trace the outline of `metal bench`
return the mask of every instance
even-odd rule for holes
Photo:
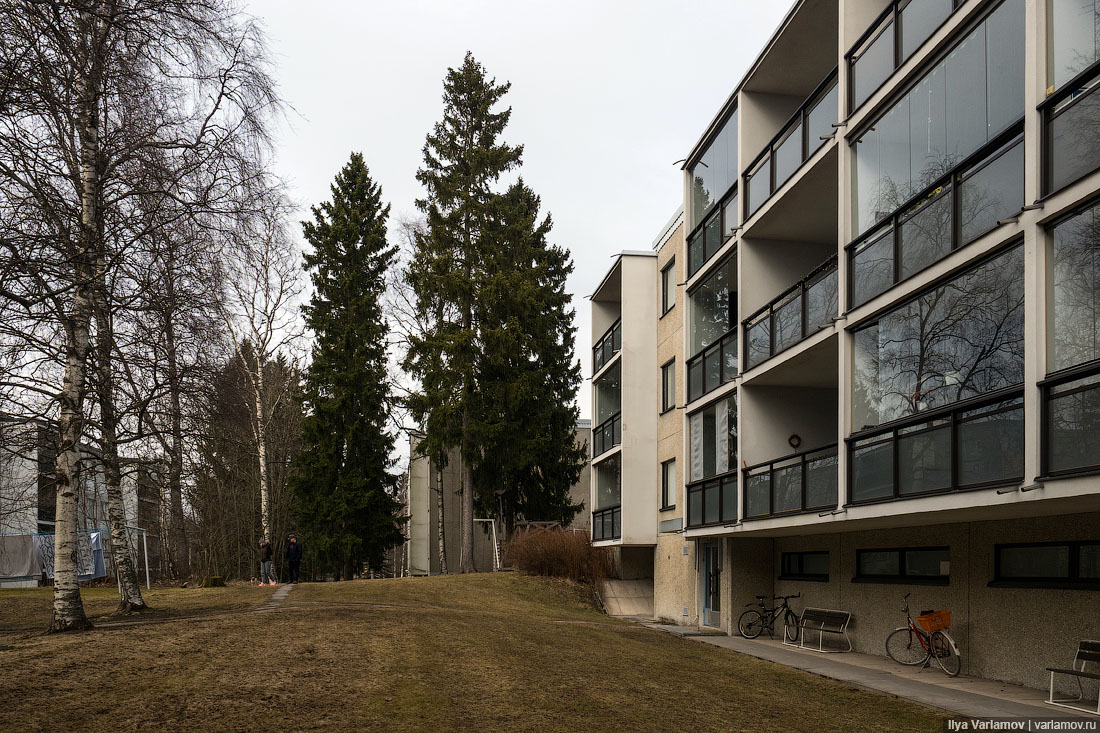
[[[1082,702],[1084,695],[1083,679],[1100,680],[1100,673],[1093,671],[1086,671],[1086,667],[1090,662],[1100,669],[1100,641],[1090,640],[1085,640],[1080,643],[1070,668],[1058,668],[1048,667],[1051,677],[1049,694],[1047,702],[1049,704],[1095,714],[1100,715],[1100,698],[1094,710],[1090,707],[1072,704]],[[1056,675],[1065,675],[1075,678],[1078,685],[1079,691],[1077,697],[1056,699],[1054,693]]]
[[[851,618],[851,612],[807,607],[803,612],[799,622],[799,648],[825,653],[851,651],[853,647],[851,641],[846,632]],[[848,645],[848,649],[826,649],[822,646],[825,633],[841,636]],[[805,646],[806,631],[816,631],[818,635],[818,647]]]

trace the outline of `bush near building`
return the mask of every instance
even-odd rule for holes
[[[512,567],[531,574],[570,579],[574,582],[597,585],[612,573],[611,559],[606,549],[594,547],[585,533],[552,529],[527,529],[518,531],[506,545],[506,558]]]

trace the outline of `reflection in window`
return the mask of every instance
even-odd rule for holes
[[[961,41],[855,143],[855,214],[859,234],[867,230],[1020,118],[1024,108],[1023,90],[1024,0],[1006,0],[993,14]]]
[[[1010,217],[1019,212],[1024,202],[1024,147],[1022,137],[988,163],[965,175],[959,185],[960,207],[960,244],[966,244],[995,227],[1000,220]]]
[[[597,504],[595,509],[600,509],[621,504],[621,466],[620,453],[615,455],[595,465],[597,492],[596,500]]]
[[[600,377],[595,384],[595,402],[596,424],[600,425],[620,411],[621,407],[621,362],[618,362]]]
[[[1100,359],[1100,206],[1094,206],[1057,225],[1053,231],[1052,254],[1053,258],[1051,308],[1053,312],[1053,326],[1050,330],[1050,371],[1055,371],[1091,361]]]
[[[690,481],[694,482],[734,470],[737,466],[737,426],[736,397],[731,395],[689,416]]]
[[[949,581],[950,561],[950,551],[948,547],[912,548],[857,550],[857,568],[855,580],[866,582],[893,582],[947,585]]]
[[[1100,464],[1100,373],[1059,383],[1045,388],[1047,407],[1046,412],[1045,439],[1047,444],[1046,471],[1053,473],[1095,470]]]
[[[692,230],[700,223],[705,215],[737,180],[738,174],[737,147],[737,111],[735,110],[695,164],[688,170],[692,181],[691,194],[691,203],[688,229]]]
[[[1028,585],[1034,587],[1071,587],[1076,584],[1094,588],[1100,580],[1100,540],[1026,543],[1001,544],[996,546],[994,584],[1001,582],[1014,585]]]
[[[1100,0],[1047,0],[1048,95],[1083,71],[1100,58]]]
[[[736,271],[734,258],[730,258],[718,265],[717,269],[689,294],[690,306],[690,322],[689,351],[693,356],[719,339],[736,325],[737,317]]]
[[[1023,382],[1023,247],[1018,246],[915,298],[856,332],[853,377],[853,426],[856,431]]]

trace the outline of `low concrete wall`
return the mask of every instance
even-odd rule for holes
[[[681,625],[694,626],[699,624],[697,591],[698,587],[698,575],[695,565],[695,543],[686,540],[679,534],[660,534],[654,554],[654,617],[664,622]]]

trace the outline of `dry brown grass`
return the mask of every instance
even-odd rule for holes
[[[498,574],[300,585],[276,613],[244,613],[203,620],[194,618],[61,636],[0,635],[8,674],[0,676],[0,730],[369,730],[712,731],[938,731],[943,725],[938,714],[915,705],[610,618],[585,605],[568,582],[512,574]]]
[[[607,549],[593,547],[586,533],[559,530],[528,529],[520,531],[507,543],[505,557],[512,567],[531,574],[568,579],[575,582],[596,585],[611,574],[612,566]]]

